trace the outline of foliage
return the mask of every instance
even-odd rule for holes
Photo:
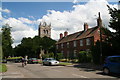
[[[42,59],[49,58],[54,58],[54,53],[46,53],[48,54],[43,54],[42,57]]]
[[[59,59],[60,62],[65,62],[69,61],[69,59]]]
[[[0,72],[6,72],[7,70],[7,66],[4,64],[0,64]]]
[[[102,47],[102,53],[100,50],[100,42],[98,40],[95,45],[91,48],[91,52],[93,60],[93,63],[98,64],[103,63],[105,59],[106,56],[111,56],[113,53],[112,46],[111,48],[110,44],[105,41],[101,43],[102,45],[101,49]]]
[[[119,25],[120,21],[119,23],[120,19],[120,10],[119,10],[115,8],[113,8],[113,9],[108,6],[108,8],[111,18],[109,24],[110,22],[109,27],[111,28],[116,31],[114,32],[112,32],[105,28],[103,28],[101,29],[103,33],[101,34],[105,33],[103,34],[107,36],[105,38],[103,43],[103,40],[100,44],[99,40],[97,43],[96,41],[96,43],[92,48],[91,50],[93,58],[93,62],[96,64],[100,64],[100,62],[103,62],[106,56],[117,55],[119,55],[120,53],[119,49],[120,51],[120,29]],[[101,53],[100,48],[103,50],[102,51]],[[102,46],[101,48],[100,45],[101,44]]]
[[[59,60],[64,58],[63,55],[63,53],[57,53],[56,55],[56,59]]]
[[[120,9],[112,8],[111,9],[108,5],[108,8],[111,18],[109,23],[111,24],[108,26],[114,30],[116,31],[114,33],[113,31],[111,38],[110,36],[109,41],[112,45],[113,51],[114,49],[114,54],[112,55],[119,55],[120,53],[119,49],[120,51]]]
[[[45,57],[50,56],[46,54],[51,53],[50,57],[51,56],[54,55],[55,50],[54,46],[55,48],[54,44],[55,46],[56,41],[51,39],[52,38],[44,37],[42,38],[38,36],[36,36],[33,38],[28,37],[30,38],[23,38],[20,45],[16,46],[14,49],[14,50],[16,54],[14,55],[19,56],[25,56],[26,55],[30,57],[35,57],[39,58],[40,51],[41,49],[44,50],[46,55],[43,55],[43,58],[47,58]]]
[[[11,27],[7,24],[5,25],[3,25],[2,28],[2,45],[3,53],[3,57],[12,56],[13,51],[12,46],[13,41],[11,35]]]
[[[91,62],[91,58],[92,58],[90,53],[86,51],[80,51],[78,55],[78,60],[80,63],[84,63]]]

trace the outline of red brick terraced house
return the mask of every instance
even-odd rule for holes
[[[97,26],[93,27],[94,28],[89,28],[87,23],[84,23],[84,29],[85,30],[81,31],[68,35],[68,33],[66,30],[64,33],[64,37],[62,33],[60,33],[60,38],[57,42],[56,45],[57,53],[63,53],[64,55],[64,57],[75,57],[77,56],[77,52],[78,53],[81,51],[89,51],[92,46],[95,45],[96,41],[100,40],[100,29],[102,26],[102,21],[100,16],[100,12],[99,15],[99,16],[97,20]]]

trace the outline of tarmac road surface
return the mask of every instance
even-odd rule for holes
[[[120,78],[112,76],[102,75],[102,71],[93,70],[81,68],[76,68],[72,66],[44,66],[41,64],[29,64],[25,67],[23,67],[22,68],[21,63],[8,63],[7,66],[8,67],[8,71],[2,74],[2,78],[86,78],[90,79],[94,80],[92,79],[97,80],[94,78],[104,78],[108,79],[106,78],[115,79],[120,79]]]

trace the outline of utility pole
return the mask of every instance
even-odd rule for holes
[[[100,63],[102,64],[103,57],[102,52],[103,51],[102,48],[102,36],[101,25],[100,28]]]
[[[98,21],[98,25],[100,29],[100,63],[102,64],[103,55],[101,54],[103,54],[102,51],[103,51],[102,48],[102,21],[100,15],[100,11],[98,14],[99,16]]]

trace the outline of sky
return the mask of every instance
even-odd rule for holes
[[[108,28],[110,17],[108,9],[106,5],[108,5],[113,8],[113,7],[118,8],[118,6],[117,2],[109,2],[106,0],[89,0],[86,2],[74,0],[75,1],[67,2],[28,2],[5,2],[7,1],[2,2],[2,8],[0,5],[0,20],[1,24],[0,25],[9,24],[11,28],[12,26],[11,33],[12,37],[14,40],[13,47],[19,45],[23,37],[33,37],[38,35],[38,26],[40,22],[47,22],[47,24],[50,24],[51,22],[51,30],[52,28],[51,34],[51,38],[57,40],[59,39],[59,34],[62,33],[67,30],[69,34],[70,34],[83,30],[83,25],[86,21],[91,29],[91,27],[95,27],[97,22],[96,21],[98,17],[98,12],[102,13],[101,14],[101,17],[103,21],[103,25]]]

